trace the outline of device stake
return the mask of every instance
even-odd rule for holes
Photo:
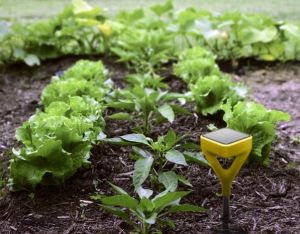
[[[223,227],[225,230],[229,228],[228,225],[230,218],[230,208],[229,206],[230,200],[229,196],[223,196],[223,215],[222,219],[223,223]]]

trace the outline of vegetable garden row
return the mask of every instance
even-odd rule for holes
[[[246,87],[231,80],[230,76],[222,72],[217,64],[216,59],[230,60],[234,63],[240,58],[251,58],[267,61],[275,61],[300,60],[300,26],[286,22],[276,22],[266,16],[235,13],[214,14],[190,8],[176,13],[171,2],[154,6],[147,12],[141,9],[130,12],[122,12],[113,20],[107,19],[98,8],[94,8],[80,0],[74,0],[72,5],[55,18],[28,25],[13,25],[11,31],[0,39],[0,61],[4,64],[22,61],[31,66],[40,64],[42,60],[68,55],[82,55],[101,54],[117,57],[118,61],[127,65],[130,73],[125,79],[127,87],[121,88],[116,86],[110,78],[110,74],[101,61],[80,60],[73,66],[61,74],[53,75],[51,83],[44,88],[41,97],[42,107],[16,131],[16,137],[22,146],[13,149],[10,164],[10,178],[7,185],[14,191],[24,190],[33,192],[37,185],[62,185],[82,167],[89,165],[90,152],[95,144],[107,144],[130,147],[132,152],[129,158],[135,162],[132,174],[132,184],[135,190],[129,192],[111,183],[117,195],[97,194],[90,197],[100,203],[103,209],[114,214],[129,224],[131,230],[140,233],[159,233],[163,226],[174,227],[174,223],[169,218],[169,214],[180,212],[205,212],[205,208],[187,203],[180,203],[181,199],[189,194],[191,190],[182,191],[183,187],[192,188],[193,184],[181,172],[181,168],[194,164],[205,167],[208,163],[200,152],[199,145],[189,141],[189,135],[179,135],[172,129],[157,138],[152,137],[152,129],[165,121],[172,123],[177,116],[197,114],[204,116],[216,116],[225,122],[227,127],[253,135],[253,148],[247,163],[258,163],[263,166],[268,164],[271,145],[276,136],[276,124],[280,121],[287,121],[291,118],[288,113],[267,109],[262,105],[249,100]],[[128,134],[110,138],[105,135],[105,119],[138,122]],[[187,92],[173,92],[161,74],[167,65],[171,66],[173,75],[181,79],[187,86]],[[207,127],[211,130],[217,127],[212,124]],[[110,114],[105,116],[108,109]]]

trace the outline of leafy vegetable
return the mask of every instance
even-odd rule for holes
[[[169,130],[167,134],[159,137],[156,141],[141,134],[129,134],[122,136],[113,138],[103,139],[104,142],[120,145],[133,145],[133,152],[131,157],[136,160],[133,176],[133,184],[137,192],[150,174],[152,182],[157,183],[159,182],[163,184],[167,190],[174,191],[176,190],[178,182],[191,186],[187,179],[182,176],[175,173],[178,165],[187,166],[186,160],[204,165],[206,161],[203,156],[195,155],[191,152],[186,151],[183,153],[176,149],[181,145],[178,144],[184,137],[178,137],[174,131]],[[173,164],[173,168],[169,169],[169,164]]]
[[[80,60],[77,62],[70,68],[64,72],[62,79],[66,79],[73,78],[83,80],[92,81],[100,85],[104,84],[108,74],[108,70],[106,70],[102,62],[100,61],[94,62],[87,60]]]
[[[286,121],[290,120],[290,115],[286,113],[280,111],[272,110],[268,110],[263,106],[259,104],[252,102],[239,102],[232,108],[230,103],[223,105],[223,109],[225,112],[223,119],[227,123],[227,127],[247,133],[253,135],[253,144],[252,151],[249,158],[249,162],[257,161],[262,164],[267,164],[269,160],[269,155],[272,141],[275,139],[276,135],[275,129],[276,127],[276,123],[280,121]]]
[[[132,197],[122,189],[114,185],[112,185],[114,189],[119,195],[107,196],[95,195],[90,198],[100,202],[101,208],[117,216],[134,228],[135,232],[147,234],[155,231],[159,231],[164,226],[168,226],[174,229],[175,225],[167,216],[168,214],[180,212],[203,212],[206,210],[201,207],[189,204],[180,204],[180,200],[185,196],[189,194],[189,192],[183,191],[170,192],[166,191],[160,193],[150,200],[150,196],[154,192],[150,189],[150,195],[145,196],[140,194],[138,199]]]
[[[218,76],[212,75],[214,76],[207,76],[202,79],[199,79],[196,84],[191,86],[192,95],[196,103],[197,109],[202,115],[213,114],[217,112],[221,108],[222,104],[230,100],[233,105],[237,103],[237,102],[245,97],[246,91],[244,87],[238,85],[231,82],[228,77],[224,76]]]
[[[107,100],[107,106],[117,109],[121,109],[130,111],[135,113],[136,117],[143,119],[143,125],[142,129],[137,130],[147,134],[148,134],[151,124],[152,120],[159,120],[160,118],[168,120],[169,122],[173,122],[175,117],[175,111],[176,105],[167,103],[168,100],[173,100],[180,97],[184,97],[184,95],[179,94],[169,93],[166,91],[156,90],[148,88],[144,88],[137,84],[133,87],[128,89],[118,90],[116,89]]]
[[[70,118],[60,115],[55,115],[39,113],[31,117],[29,121],[24,123],[16,132],[16,138],[25,145],[19,150],[13,150],[13,157],[10,163],[10,176],[11,174],[10,185],[12,190],[18,190],[27,188],[31,189],[35,188],[37,184],[60,184],[75,173],[78,168],[88,164],[89,153],[91,146],[91,142],[89,138],[89,132],[93,129],[93,124],[79,117],[74,116]]]
[[[105,92],[105,91],[102,87],[98,85],[98,87],[94,84],[93,83],[86,80],[79,80],[72,78],[71,78],[67,80],[56,80],[54,81],[46,87],[43,91],[41,99],[43,105],[47,106],[51,103],[57,101],[61,101],[65,102],[67,101],[69,97],[76,96],[82,96],[80,97],[88,96],[93,98],[99,101],[103,99]]]
[[[45,106],[45,112],[39,111],[20,127],[16,132],[16,138],[24,145],[18,150],[14,149],[12,158],[10,164],[10,186],[12,190],[33,189],[39,184],[62,184],[78,170],[81,166],[89,164],[88,160],[92,144],[98,139],[102,132],[105,125],[104,120],[102,116],[103,106],[100,102],[108,88],[105,83],[105,79],[106,71],[101,62],[80,61],[64,73],[63,77],[59,79],[57,78],[43,90],[42,101]]]
[[[82,60],[77,62],[74,66],[67,70],[61,78],[55,77],[52,83],[47,86],[43,91],[41,98],[43,105],[47,106],[51,103],[56,101],[60,101],[67,102],[68,98],[74,96],[82,96],[80,97],[88,96],[93,98],[98,101],[103,100],[104,95],[110,91],[111,85],[110,81],[106,79],[107,72],[102,63],[103,62],[94,62]]]
[[[140,29],[128,27],[118,37],[115,44],[114,43],[110,49],[113,53],[119,57],[119,61],[124,62],[138,72],[149,73],[155,73],[155,69],[160,67],[163,64],[167,62],[174,57],[173,52],[173,47],[171,39],[173,35],[166,34],[164,30],[150,30]]]
[[[65,116],[69,118],[74,117],[80,117],[89,122],[94,124],[94,134],[98,134],[102,129],[105,125],[103,117],[102,118],[103,105],[88,96],[81,97],[77,96],[72,96],[74,97],[69,97],[69,101],[63,102],[57,101],[52,103],[44,109],[46,113],[52,115],[61,115]]]
[[[207,76],[216,75],[220,75],[221,73],[216,63],[215,62],[215,58],[212,53],[205,49],[200,47],[193,47],[195,48],[185,50],[179,54],[179,59],[178,63],[174,65],[174,74],[178,76],[184,80],[188,84],[194,84],[199,80]]]
[[[106,49],[107,38],[111,33],[111,26],[106,22],[104,17],[100,13],[100,8],[93,8],[85,2],[81,0],[74,0],[71,6],[65,8],[63,12],[54,18],[27,25],[18,24],[13,26],[11,33],[6,34],[0,42],[1,48],[3,48],[3,53],[0,53],[0,61],[6,63],[6,62],[23,61],[30,66],[35,65],[39,65],[41,59],[53,58],[68,54],[86,54],[103,53]]]

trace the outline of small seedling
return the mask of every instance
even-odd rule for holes
[[[156,141],[141,134],[129,134],[118,137],[102,139],[106,142],[119,145],[131,145],[133,151],[130,157],[136,160],[134,168],[133,179],[133,184],[137,191],[150,174],[152,184],[163,184],[165,188],[171,191],[176,191],[178,183],[182,183],[188,186],[191,186],[190,182],[183,176],[176,173],[179,166],[180,167],[188,166],[187,162],[192,162],[204,165],[208,164],[202,155],[187,151],[183,152],[179,151],[180,142],[183,140],[184,136],[177,136],[174,131],[170,130],[166,135],[158,137]]]
[[[114,185],[111,185],[118,195],[109,196],[95,195],[90,198],[101,202],[101,208],[117,216],[134,228],[135,233],[140,233],[144,234],[153,233],[161,233],[161,227],[167,226],[171,228],[175,227],[174,223],[168,216],[171,214],[181,212],[205,212],[204,208],[190,204],[180,204],[180,199],[191,193],[188,191],[182,191],[170,192],[167,190],[158,194],[154,198],[150,199],[153,193],[153,191],[149,189],[143,189],[138,192],[139,198],[134,198],[121,188]]]

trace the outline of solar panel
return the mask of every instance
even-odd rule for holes
[[[237,131],[228,128],[225,128],[217,130],[216,131],[205,134],[202,136],[213,141],[220,142],[218,143],[225,144],[231,144],[238,141],[242,140],[249,137],[250,135]]]

